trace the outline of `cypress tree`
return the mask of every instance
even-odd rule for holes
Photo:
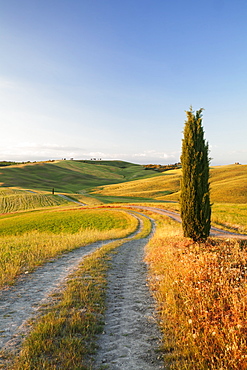
[[[186,111],[187,117],[187,121],[185,121],[184,133],[184,137],[182,141],[182,152],[181,159],[182,169],[181,192],[180,200],[181,208],[181,214],[184,236],[192,238],[195,241],[205,240],[209,236],[211,224],[211,209],[209,183],[209,169],[208,144],[204,138],[204,133],[202,125],[202,113],[203,109],[197,110],[195,115],[191,106],[190,110]]]

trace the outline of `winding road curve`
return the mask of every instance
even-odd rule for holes
[[[130,205],[132,206],[126,206],[127,207],[129,208],[140,209],[148,210],[159,214],[163,214],[180,223],[182,222],[179,214],[175,212],[154,207],[144,206]],[[225,238],[232,238],[241,239],[243,240],[247,239],[247,235],[245,234],[240,234],[231,232],[217,228],[212,226],[211,228],[210,235],[214,237]],[[125,207],[125,206],[121,206],[121,207]]]

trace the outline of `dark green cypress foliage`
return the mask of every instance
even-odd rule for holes
[[[208,147],[208,143],[205,142],[202,124],[202,109],[198,110],[195,115],[191,107],[189,111],[186,111],[187,117],[184,129],[184,137],[182,141],[182,153],[181,157],[182,169],[181,192],[180,200],[182,224],[185,237],[190,237],[195,241],[204,240],[209,236],[211,224],[211,209],[209,183],[209,168]]]

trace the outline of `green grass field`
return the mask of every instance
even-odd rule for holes
[[[13,283],[16,277],[20,274],[26,271],[30,272],[39,265],[45,262],[48,258],[53,258],[60,254],[96,241],[101,240],[121,238],[126,236],[135,231],[138,225],[136,218],[124,211],[113,209],[72,209],[70,210],[36,211],[22,212],[0,216],[0,287],[4,285]]]
[[[67,233],[73,234],[85,229],[90,229],[105,230],[121,228],[122,229],[127,228],[128,224],[127,220],[121,213],[117,213],[113,210],[96,209],[92,210],[82,209],[84,210],[67,210],[26,212],[21,214],[2,216],[0,216],[0,235],[19,235],[33,231],[44,232],[49,232],[54,234]]]
[[[247,204],[223,203],[215,203],[212,208],[212,222],[218,227],[223,228],[230,231],[234,231],[238,233],[242,233],[247,234]]]

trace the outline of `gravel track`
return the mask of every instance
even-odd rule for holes
[[[147,269],[146,265],[143,261],[144,255],[144,248],[148,241],[148,237],[143,239],[129,242],[124,244],[118,248],[118,253],[113,257],[112,266],[108,274],[107,307],[104,332],[100,337],[98,343],[99,349],[96,358],[94,369],[125,370],[151,370],[164,369],[163,361],[159,356],[158,350],[161,343],[161,335],[154,315],[155,311],[154,302],[147,285]]]

